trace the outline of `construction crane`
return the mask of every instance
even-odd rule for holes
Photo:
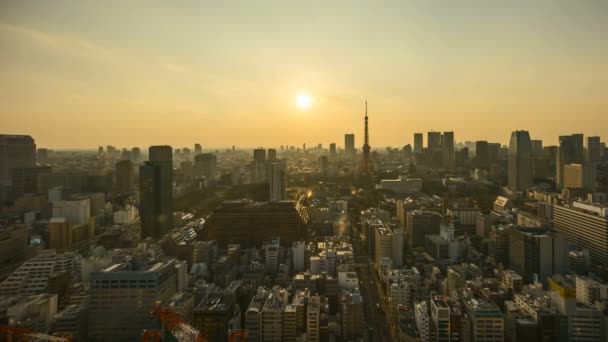
[[[166,306],[161,306],[161,302],[157,301],[153,309],[151,310],[150,315],[159,319],[161,322],[163,328],[160,330],[143,330],[141,337],[141,342],[159,342],[163,340],[162,337],[165,332],[169,332],[180,342],[207,342],[207,339],[202,336],[200,332],[185,322],[182,317]]]
[[[16,327],[4,325],[0,325],[0,334],[4,337],[6,342],[71,342],[71,338],[62,337],[54,336],[32,331],[27,329]]]

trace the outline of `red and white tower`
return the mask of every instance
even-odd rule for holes
[[[364,133],[364,144],[362,150],[363,149],[361,170],[362,174],[372,175],[372,171],[371,148],[369,142],[368,118],[367,107],[367,100],[365,103]]]

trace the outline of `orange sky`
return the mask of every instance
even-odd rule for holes
[[[558,135],[579,132],[608,139],[608,38],[608,2],[599,0],[555,0],[490,2],[481,0],[456,1],[375,1],[290,2],[280,1],[206,3],[198,1],[173,2],[149,1],[72,2],[2,1],[0,11],[0,133],[31,134],[40,146],[55,148],[168,144],[178,147],[201,143],[205,148],[236,145],[240,147],[342,143],[344,133],[355,132],[357,146],[361,143],[364,101],[369,100],[371,147],[400,146],[411,142],[414,131],[453,130],[457,141],[481,139],[506,143],[512,130],[528,129],[533,139],[543,139],[546,144],[555,144]],[[312,107],[304,112],[295,106],[294,97],[303,91],[315,98]]]

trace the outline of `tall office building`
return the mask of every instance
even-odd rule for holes
[[[455,155],[454,146],[454,132],[444,132],[442,138],[442,163],[444,168],[450,168],[454,167],[454,160],[455,162],[454,153]]]
[[[319,296],[315,295],[310,297],[308,305],[306,319],[307,325],[306,329],[308,342],[320,342],[320,327],[321,305],[321,301]]]
[[[50,174],[53,169],[49,166],[39,166],[11,168],[11,194],[13,199],[16,199],[25,194],[37,193],[39,191],[38,186],[40,179],[46,175]]]
[[[306,212],[296,203],[287,201],[277,202],[259,203],[243,201],[226,201],[216,208],[206,221],[207,239],[216,241],[222,245],[229,243],[240,243],[245,246],[258,244],[270,238],[279,237],[282,244],[289,246],[294,241],[302,240],[308,220]]]
[[[432,132],[427,132],[427,148],[430,150],[442,149],[441,136],[441,132],[437,132],[431,131]]]
[[[257,148],[259,149],[254,149],[253,154],[253,165],[252,163],[253,169],[252,168],[253,175],[253,180],[258,183],[260,182],[264,182],[267,180],[266,169],[266,150],[263,148]]]
[[[525,283],[532,283],[536,277],[539,281],[544,282],[549,277],[554,274],[561,274],[567,272],[568,258],[568,243],[565,234],[553,231],[549,229],[535,228],[512,227],[509,231],[509,268],[521,275]]]
[[[197,154],[195,157],[194,169],[197,170],[197,176],[201,176],[205,178],[207,182],[211,184],[215,183],[216,178],[217,174],[217,155],[210,153],[203,153],[201,154]]]
[[[599,136],[593,136],[587,138],[587,158],[586,158],[589,163],[598,163],[601,161],[602,155],[602,150],[600,138]]]
[[[573,134],[575,135],[560,136],[558,148],[556,155],[556,185],[558,189],[562,189],[564,180],[564,166],[568,164],[581,164],[585,162],[583,144],[583,138],[582,134]]]
[[[471,327],[472,341],[497,342],[504,342],[504,316],[500,309],[494,302],[481,299],[469,299],[466,303],[470,317]]]
[[[91,203],[89,198],[84,199],[66,200],[57,201],[53,201],[52,216],[57,218],[62,217],[66,219],[68,223],[80,225],[89,223],[89,219],[91,211]]]
[[[139,341],[142,329],[159,329],[160,325],[158,320],[150,318],[150,313],[157,300],[164,304],[177,290],[177,276],[175,259],[163,262],[157,262],[151,265],[143,264],[139,265],[140,260],[124,263],[114,264],[98,272],[92,272],[91,279],[88,337],[88,341]]]
[[[597,177],[595,164],[567,164],[563,166],[563,188],[580,189],[595,190]]]
[[[141,149],[138,147],[133,147],[131,150],[131,161],[136,164],[139,164],[141,161]]]
[[[442,217],[438,212],[422,211],[415,210],[407,212],[406,224],[406,235],[408,246],[415,247],[424,246],[425,236],[428,235],[438,235],[440,232],[440,226],[442,221]]]
[[[0,279],[4,279],[19,266],[25,259],[25,249],[27,242],[27,231],[25,225],[12,225],[10,226],[4,226],[0,228]]]
[[[15,168],[23,168],[34,167],[36,164],[36,146],[33,138],[28,135],[8,135],[0,134],[0,185],[10,185],[11,177],[11,170]]]
[[[531,140],[531,142],[532,154],[533,158],[542,158],[543,156],[543,144],[542,140]]]
[[[445,300],[441,297],[436,297],[431,300],[431,318],[433,322],[433,326],[435,330],[434,334],[436,338],[435,342],[436,341],[441,341],[450,342],[450,308]]]
[[[202,152],[202,148],[201,144],[197,143],[194,146],[194,151],[195,155],[201,154]]]
[[[335,158],[337,154],[336,143],[330,143],[329,148],[329,157],[333,159],[334,158]]]
[[[533,185],[532,176],[532,149],[530,137],[528,131],[514,131],[511,136],[508,155],[508,184],[511,189],[519,191],[523,191]]]
[[[272,161],[276,161],[277,159],[277,150],[275,149],[268,149],[267,160]]]
[[[423,149],[423,133],[414,133],[414,152],[417,153],[422,153]]]
[[[129,160],[122,160],[117,162],[115,166],[115,180],[114,187],[117,194],[124,194],[132,192],[134,189],[134,185],[133,181],[134,177],[133,163]]]
[[[608,266],[608,234],[608,207],[599,205],[588,204],[584,202],[575,201],[570,205],[553,205],[553,223],[556,230],[567,234],[569,242],[576,244],[579,248],[589,250],[592,262],[604,266]]]
[[[286,199],[286,172],[283,163],[277,162],[272,162],[269,166],[269,176],[268,174],[269,181],[270,197],[270,201],[281,201]]]
[[[139,200],[140,204],[141,231],[142,239],[149,236],[157,239],[160,238],[172,228],[173,224],[173,216],[172,151],[171,146],[152,146],[149,150],[149,160],[140,166],[139,184],[140,196]]]
[[[488,142],[486,141],[476,141],[475,144],[475,162],[474,164],[476,168],[480,168],[485,169],[489,168],[489,153]]]
[[[353,134],[345,134],[345,153],[353,155],[355,154],[355,135]]]

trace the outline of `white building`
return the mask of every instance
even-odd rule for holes
[[[430,321],[426,302],[420,302],[415,305],[415,317],[416,325],[420,335],[420,342],[430,342],[430,326],[429,321]]]
[[[90,198],[78,200],[65,200],[57,201],[53,202],[53,207],[52,211],[53,213],[52,217],[64,217],[71,224],[88,224],[90,215]]]

